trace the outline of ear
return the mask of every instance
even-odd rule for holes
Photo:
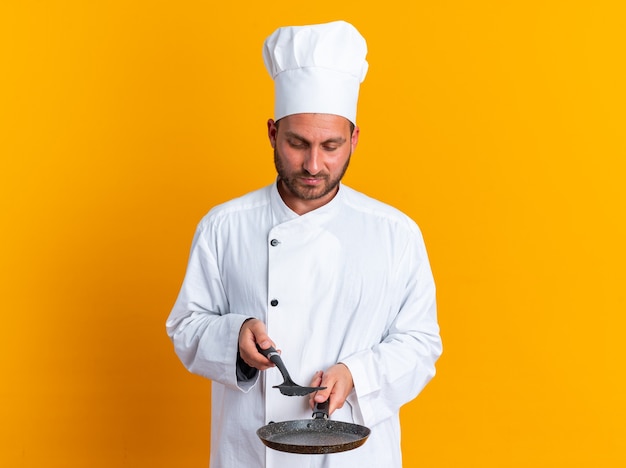
[[[355,127],[351,137],[351,149],[353,153],[358,143],[360,131],[360,127],[356,126]]]
[[[277,128],[275,123],[272,118],[267,121],[268,135],[268,137],[271,145],[273,149],[275,149],[277,132]]]

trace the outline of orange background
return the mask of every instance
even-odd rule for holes
[[[0,6],[0,234],[2,334],[0,341],[0,467],[206,467],[209,450],[209,382],[186,372],[175,356],[163,325],[180,286],[195,225],[210,206],[273,181],[274,168],[264,125],[272,110],[272,83],[262,64],[261,43],[277,26],[347,19],[357,26],[369,42],[370,71],[362,87],[359,114],[361,140],[345,182],[404,210],[422,226],[437,283],[444,350],[436,377],[419,397],[401,410],[406,467],[626,467],[625,334],[625,83],[626,12],[622,1],[389,1],[371,6],[350,0],[273,4],[259,2],[153,1],[4,0]]]

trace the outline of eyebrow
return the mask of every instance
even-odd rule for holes
[[[307,139],[300,135],[288,130],[284,133],[286,138],[294,138],[306,143],[309,144],[311,143]],[[336,136],[338,137],[333,137],[326,140],[321,143],[324,144],[330,144],[328,143],[342,144],[346,142],[345,138],[341,136]]]

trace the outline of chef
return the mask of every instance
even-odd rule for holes
[[[211,380],[211,468],[342,467],[401,467],[399,407],[415,398],[435,374],[435,363],[442,350],[436,314],[435,287],[423,239],[418,226],[407,215],[340,183],[360,137],[356,117],[359,87],[368,70],[366,41],[351,24],[341,21],[322,24],[279,28],[266,39],[263,50],[264,63],[275,84],[274,117],[267,122],[268,137],[273,150],[277,179],[269,185],[211,209],[196,227],[184,282],[165,326],[178,356],[188,370]],[[313,404],[329,399],[331,419],[367,426],[372,432],[365,444],[353,450],[328,455],[306,455],[281,452],[263,446],[255,431],[270,422],[311,418]],[[273,346],[278,349],[295,383],[327,387],[310,397],[286,396],[272,387],[284,381],[278,369],[255,348],[257,344],[264,349]]]

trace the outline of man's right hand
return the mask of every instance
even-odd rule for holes
[[[252,318],[245,321],[242,326],[239,333],[239,354],[246,364],[262,371],[275,366],[270,360],[257,351],[256,345],[258,344],[262,349],[266,349],[271,346],[275,347],[274,343],[268,336],[265,324],[260,320]]]

